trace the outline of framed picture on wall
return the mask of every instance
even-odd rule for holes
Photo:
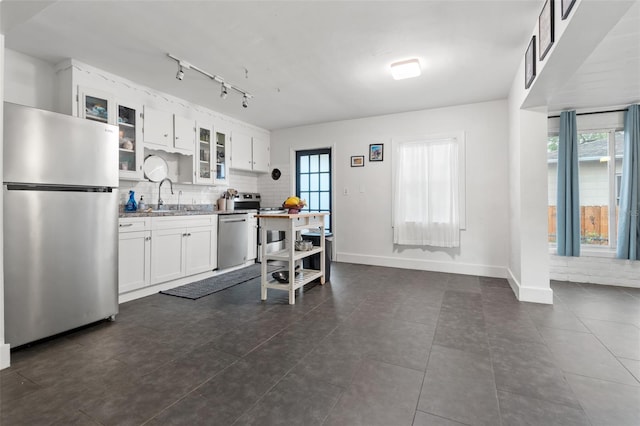
[[[351,167],[364,167],[364,156],[351,156]]]
[[[562,20],[565,20],[568,16],[575,2],[575,0],[561,0],[561,10]]]
[[[554,23],[553,19],[554,15],[553,13],[554,7],[553,0],[547,0],[544,5],[539,17],[539,29],[538,27],[539,35],[539,48],[540,60],[542,61],[550,49],[554,42]]]
[[[383,144],[370,144],[369,147],[369,161],[373,162],[376,161],[383,161]]]
[[[536,36],[532,36],[532,37],[525,54],[525,89],[528,89],[534,80],[536,75],[536,56],[535,52]]]

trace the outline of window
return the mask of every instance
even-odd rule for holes
[[[460,242],[460,230],[464,224],[464,133],[456,135],[441,135],[394,144],[393,225],[393,244],[420,246],[459,247]]]
[[[623,132],[612,130],[592,131],[578,131],[578,146],[580,217],[581,245],[592,247],[608,247],[615,248],[617,231],[620,176],[622,172],[623,140]],[[558,136],[554,135],[549,137],[547,142],[549,195],[548,215],[549,219],[548,240],[552,243],[556,243],[556,227]]]
[[[310,212],[326,212],[331,213],[332,206],[331,202],[332,198],[331,165],[331,148],[323,149],[296,151],[296,188],[297,196],[307,201],[307,204],[303,211]],[[331,231],[332,227],[331,214],[325,218],[325,226],[326,230]]]

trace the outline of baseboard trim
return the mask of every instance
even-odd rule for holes
[[[158,293],[161,291],[168,290],[176,287],[230,272],[249,266],[253,265],[256,261],[250,261],[238,266],[229,268],[222,271],[218,270],[205,272],[181,278],[174,280],[156,284],[128,292],[119,294],[119,304],[145,297]]]
[[[390,267],[405,269],[423,270],[468,275],[474,275],[498,278],[507,278],[507,269],[503,267],[488,265],[483,265],[455,262],[445,262],[411,258],[406,258],[383,256],[375,256],[340,252],[336,254],[336,261],[341,262]]]
[[[507,272],[508,274],[507,279],[516,297],[519,301],[546,304],[553,304],[553,290],[550,288],[544,288],[528,287],[522,286],[520,282],[516,279],[511,270],[507,267]]]
[[[0,344],[0,370],[7,368],[10,366],[10,345],[8,344]]]

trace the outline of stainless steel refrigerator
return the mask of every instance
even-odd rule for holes
[[[118,131],[116,126],[109,125],[9,103],[4,103],[4,143],[3,168],[4,233],[5,341],[15,347],[103,319],[114,317],[118,311],[117,287],[118,283]]]

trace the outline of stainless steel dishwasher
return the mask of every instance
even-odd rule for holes
[[[220,214],[218,221],[218,269],[223,269],[239,265],[245,262],[247,257],[248,245],[248,214]]]

